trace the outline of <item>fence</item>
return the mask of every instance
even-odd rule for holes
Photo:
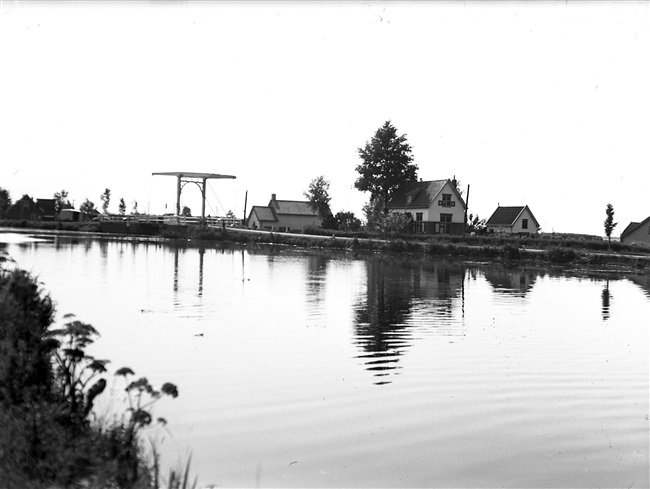
[[[241,220],[233,217],[207,217],[203,218],[196,216],[156,215],[140,214],[123,215],[104,214],[99,216],[99,221],[113,221],[129,223],[143,223],[154,224],[177,225],[206,225],[210,227],[232,227],[241,224]]]

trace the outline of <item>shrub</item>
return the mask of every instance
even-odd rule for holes
[[[519,247],[511,244],[507,244],[501,248],[501,254],[505,259],[512,260],[520,259],[521,255]]]
[[[0,483],[5,487],[77,486],[83,480],[95,488],[94,480],[103,487],[131,488],[148,486],[150,481],[139,442],[139,432],[153,422],[149,407],[164,395],[175,397],[179,394],[175,385],[166,382],[158,392],[144,378],[128,383],[126,390],[130,405],[120,420],[105,428],[92,425],[89,418],[94,399],[105,389],[106,381],[103,377],[108,361],[96,359],[85,352],[99,334],[92,326],[66,315],[67,322],[61,328],[50,330],[54,316],[54,308],[50,297],[44,293],[34,278],[24,271],[4,268],[8,259],[0,254],[0,424],[2,431],[0,438]],[[124,367],[116,373],[126,378],[134,372]]]
[[[576,260],[578,257],[577,253],[572,248],[568,248],[555,246],[549,249],[544,253],[548,261],[554,263],[567,263]]]

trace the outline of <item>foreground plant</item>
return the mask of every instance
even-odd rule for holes
[[[108,360],[96,359],[86,351],[99,334],[91,325],[78,320],[72,315],[66,315],[64,326],[50,330],[54,316],[53,302],[29,273],[15,268],[5,254],[0,255],[0,487],[70,487],[75,486],[135,489],[153,487],[138,436],[141,430],[152,423],[151,406],[163,396],[178,397],[178,389],[172,383],[165,383],[159,391],[154,389],[144,377],[126,384],[126,393],[129,399],[129,407],[119,420],[111,425],[100,426],[90,421],[94,400],[105,390]],[[124,367],[115,373],[125,379],[134,372]]]

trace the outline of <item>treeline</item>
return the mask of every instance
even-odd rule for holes
[[[0,487],[7,488],[95,487],[100,488],[157,488],[160,484],[159,464],[155,451],[152,462],[148,463],[138,434],[153,422],[150,406],[163,396],[177,397],[177,387],[168,382],[156,391],[144,377],[133,381],[134,372],[127,367],[114,372],[113,382],[123,385],[129,406],[119,417],[111,420],[98,420],[91,411],[97,398],[106,389],[108,374],[108,360],[97,359],[87,353],[87,348],[100,335],[92,326],[67,315],[62,326],[55,329],[55,306],[51,298],[28,272],[15,268],[5,253],[0,256]],[[177,473],[170,473],[169,481],[178,481]]]

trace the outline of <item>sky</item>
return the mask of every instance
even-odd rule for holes
[[[301,200],[312,178],[322,175],[329,181],[332,211],[353,211],[359,218],[369,195],[354,189],[360,149],[387,119],[408,139],[422,180],[457,178],[469,193],[469,212],[487,219],[498,206],[528,205],[544,231],[602,235],[606,204],[612,203],[618,225],[613,234],[617,237],[630,221],[640,222],[650,214],[650,2],[469,2],[242,1],[222,2],[31,2],[0,0],[0,184],[16,200],[24,194],[44,199],[65,188],[77,208],[87,197],[99,207],[105,187],[112,191],[110,211],[117,212],[118,198],[124,198],[130,211],[135,200],[140,212],[174,212],[176,178],[151,175],[155,172],[184,171],[236,175],[236,180],[209,180],[206,215],[223,215],[230,209],[240,218],[253,205],[267,205],[273,192],[278,199]],[[180,203],[200,215],[200,190],[187,184]]]

